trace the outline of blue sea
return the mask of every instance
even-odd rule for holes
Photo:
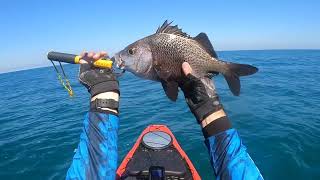
[[[232,95],[223,77],[219,76],[215,79],[217,90],[234,127],[238,130],[249,152],[265,179],[320,179],[320,50],[267,50],[265,51],[231,51],[217,52],[220,58],[228,61],[251,64],[259,68],[259,72],[254,75],[241,78],[241,94],[238,98]],[[58,82],[54,69],[50,67],[40,68],[1,74],[0,75],[0,179],[64,179],[78,143],[84,115],[87,111],[89,97],[87,91],[77,81],[78,65],[64,65],[66,72],[69,77],[75,92],[75,98],[69,98],[67,93]],[[203,179],[214,179],[213,171],[210,165],[208,153],[199,127],[186,105],[181,92],[177,102],[170,102],[164,93],[159,83],[140,79],[128,73],[120,78],[121,90],[121,95],[119,143],[119,163],[132,146],[143,129],[150,124],[166,124],[172,131],[198,170]]]

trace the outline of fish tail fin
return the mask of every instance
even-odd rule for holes
[[[258,71],[258,68],[255,67],[250,65],[244,64],[228,63],[224,63],[225,68],[222,68],[225,70],[222,73],[224,76],[228,84],[231,91],[235,96],[239,96],[240,92],[240,86],[241,88],[239,76],[243,76],[252,75]]]

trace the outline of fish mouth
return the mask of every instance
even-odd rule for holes
[[[116,67],[122,70],[124,70],[125,66],[125,63],[120,56],[121,55],[116,55],[110,59],[112,60],[112,61],[116,63]]]
[[[117,67],[122,70],[125,68],[125,62],[123,61],[122,60],[120,64],[117,64]]]

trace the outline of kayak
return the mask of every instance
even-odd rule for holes
[[[176,180],[183,179],[185,180],[188,179],[201,180],[200,176],[185,152],[181,148],[173,134],[167,126],[163,125],[150,125],[143,131],[132,148],[125,157],[120,165],[117,170],[117,179],[121,179],[132,180],[136,179],[147,180],[159,180],[172,179]]]
[[[167,126],[163,125],[150,125],[143,131],[132,148],[125,157],[120,165],[117,170],[117,179],[125,179],[130,180],[137,179],[142,180],[149,179],[154,180],[177,179],[192,179],[197,180],[201,179],[198,173],[190,160],[186,154],[181,148],[173,134]]]

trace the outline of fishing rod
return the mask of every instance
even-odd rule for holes
[[[82,64],[81,61],[81,56],[77,55],[64,53],[51,51],[52,52],[48,52],[47,57],[49,60],[73,64]],[[106,59],[101,59],[97,60],[92,63],[93,66],[99,68],[112,68],[113,61],[110,59],[108,58],[104,58]]]
[[[57,74],[58,79],[63,87],[67,90],[70,97],[72,97],[74,94],[68,78],[67,77],[65,72],[62,66],[61,62],[72,64],[77,64],[92,63],[92,66],[99,68],[107,69],[111,69],[114,71],[114,69],[112,69],[113,62],[112,60],[107,57],[105,58],[99,59],[95,61],[91,62],[87,62],[86,60],[81,60],[81,56],[72,54],[51,51],[47,53],[47,57],[51,62]],[[55,61],[59,62],[60,68],[62,72],[62,76],[61,74],[53,61]],[[117,73],[115,74],[119,77],[124,73],[124,69],[121,73]]]

